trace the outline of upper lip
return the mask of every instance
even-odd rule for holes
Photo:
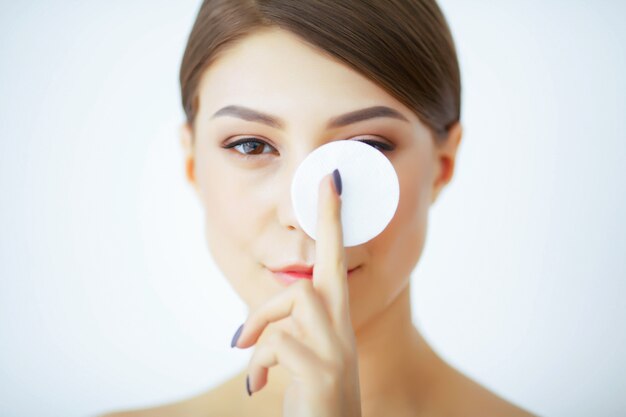
[[[292,264],[279,267],[275,268],[267,267],[273,272],[293,272],[304,273],[312,275],[314,267],[312,265],[300,264]],[[357,267],[347,269],[351,271]]]
[[[273,272],[296,272],[310,274],[312,275],[313,271],[313,266],[304,264],[291,264],[280,267],[276,268],[268,267]]]

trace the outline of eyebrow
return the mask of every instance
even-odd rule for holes
[[[384,117],[397,119],[408,122],[410,121],[400,112],[392,108],[385,106],[374,106],[357,110],[334,117],[329,120],[326,128],[329,129],[341,127],[351,124],[370,119]],[[262,123],[274,128],[284,129],[286,123],[278,117],[249,108],[243,106],[229,105],[221,109],[214,113],[211,119],[221,116],[234,116],[249,121]]]

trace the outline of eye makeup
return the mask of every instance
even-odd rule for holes
[[[268,154],[268,152],[246,153],[245,148],[250,149],[249,145],[255,144],[254,150],[261,149],[266,146],[272,149],[276,150],[272,145],[260,139],[253,137],[246,137],[221,147],[225,149],[236,149],[241,146],[241,151],[235,150],[244,157],[249,157]],[[349,140],[353,140],[365,143],[382,152],[389,152],[394,150],[395,146],[378,140],[356,139],[347,139]]]

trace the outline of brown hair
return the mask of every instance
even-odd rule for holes
[[[460,72],[454,44],[450,31],[442,12],[434,0],[203,0],[186,45],[180,69],[180,82],[183,106],[188,123],[193,127],[199,104],[198,86],[203,73],[231,44],[263,28],[278,27],[298,35],[314,47],[319,48],[375,82],[409,108],[431,129],[437,141],[443,140],[452,124],[460,119]]]

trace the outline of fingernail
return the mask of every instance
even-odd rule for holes
[[[243,323],[238,329],[234,335],[231,342],[231,348],[235,346],[237,342],[243,328]]]
[[[341,195],[342,191],[342,182],[340,174],[338,169],[335,169],[333,172],[333,176],[335,187],[336,190],[338,195]]]
[[[246,380],[246,388],[249,396],[253,395],[252,394],[250,387],[249,376],[250,375],[247,375]]]

